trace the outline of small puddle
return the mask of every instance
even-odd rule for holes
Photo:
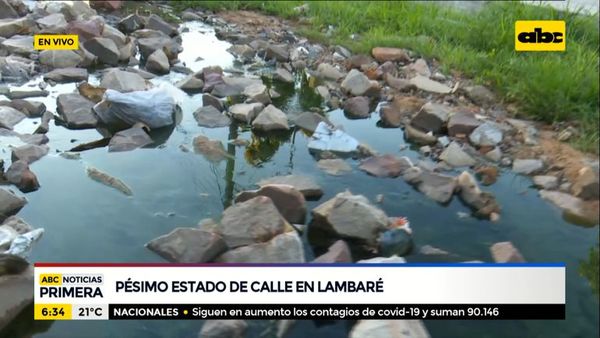
[[[80,160],[67,160],[56,153],[102,137],[96,130],[69,130],[52,124],[48,134],[51,150],[49,155],[31,165],[41,184],[39,191],[27,194],[29,204],[18,214],[33,226],[46,228],[46,234],[33,250],[31,261],[108,262],[154,262],[162,260],[144,247],[145,243],[180,226],[194,227],[201,219],[209,217],[218,219],[237,192],[250,188],[261,179],[277,175],[299,174],[312,176],[324,189],[325,195],[317,202],[308,202],[309,210],[347,189],[375,201],[378,194],[386,196],[380,206],[389,216],[406,216],[411,220],[416,248],[428,244],[450,252],[448,256],[409,255],[407,261],[491,261],[490,244],[511,240],[529,262],[565,262],[567,266],[567,321],[430,321],[425,323],[433,337],[518,337],[553,336],[560,331],[562,337],[595,337],[598,332],[598,297],[592,294],[587,281],[578,274],[579,262],[587,259],[589,250],[598,243],[598,227],[584,228],[569,224],[562,219],[560,211],[539,198],[529,179],[504,171],[496,184],[483,188],[493,193],[502,207],[501,220],[496,223],[458,215],[471,212],[456,198],[446,207],[428,199],[401,180],[371,177],[357,169],[358,161],[347,159],[354,170],[343,176],[330,176],[319,170],[307,147],[308,137],[302,131],[292,131],[272,137],[254,135],[248,128],[235,126],[214,129],[199,127],[191,114],[202,104],[202,94],[181,97],[183,118],[170,134],[165,135],[159,146],[120,153],[109,153],[105,147],[82,152]],[[107,337],[196,337],[201,325],[199,321],[119,321],[56,322],[48,327],[24,318],[14,323],[36,337],[84,337],[93,331]],[[194,72],[213,65],[258,77],[237,63],[226,50],[231,44],[216,39],[213,28],[201,23],[193,22],[182,25],[190,31],[182,34],[184,51],[178,57]],[[348,120],[340,109],[325,113],[331,121],[342,126],[346,132],[379,152],[419,159],[420,153],[406,146],[401,129],[377,128],[378,114],[362,120]],[[297,114],[320,106],[313,91],[299,82],[295,85],[272,85],[282,95],[274,104],[289,114]],[[192,139],[199,133],[222,141],[232,157],[219,163],[210,163],[199,155],[181,150],[180,145],[191,147]],[[346,337],[351,323],[342,322],[318,327],[322,323],[302,322],[295,327],[289,337]],[[114,175],[128,184],[134,192],[133,197],[127,197],[88,178],[84,168],[89,165]],[[75,84],[63,84],[48,88],[50,96],[31,99],[44,102],[50,111],[55,111],[57,94],[75,91]],[[272,324],[264,322],[251,322],[249,337],[276,337]],[[176,83],[184,74],[172,73],[152,80],[156,84],[163,82]],[[18,132],[29,133],[36,129],[35,120],[28,119],[16,127]],[[247,139],[251,144],[246,148],[227,145],[228,139]],[[13,139],[2,138],[0,156],[6,160],[11,156],[5,147]],[[27,89],[43,80],[37,78],[21,86]],[[91,75],[90,82],[98,83],[98,75]]]

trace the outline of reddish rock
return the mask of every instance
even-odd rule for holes
[[[375,156],[368,158],[361,162],[359,168],[367,173],[377,177],[397,177],[401,175],[406,169],[413,165],[404,157],[398,158],[392,155],[387,154],[380,156]]]
[[[376,47],[372,49],[372,54],[375,59],[380,62],[393,61],[397,61],[405,63],[411,61],[406,50],[398,48],[380,47]]]
[[[352,257],[350,249],[346,242],[342,240],[338,240],[329,247],[327,252],[318,257],[313,260],[314,263],[352,263]]]
[[[490,250],[493,258],[496,263],[518,263],[525,262],[525,260],[517,248],[515,248],[511,242],[498,242],[491,246]]]

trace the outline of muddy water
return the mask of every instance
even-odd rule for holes
[[[578,275],[579,261],[587,259],[589,250],[598,243],[598,227],[585,228],[565,223],[559,210],[541,200],[528,179],[504,171],[497,183],[485,189],[494,193],[503,209],[501,221],[496,223],[458,216],[458,212],[470,212],[456,197],[448,206],[442,206],[426,198],[399,179],[373,178],[358,170],[356,161],[347,159],[354,169],[352,173],[339,177],[329,176],[318,169],[307,148],[307,136],[300,130],[269,138],[255,137],[250,130],[236,126],[216,129],[198,127],[191,113],[201,105],[201,94],[182,98],[183,119],[170,134],[163,135],[159,145],[124,153],[108,153],[106,147],[83,152],[80,160],[68,160],[57,155],[57,151],[67,150],[77,144],[102,138],[95,130],[71,131],[52,125],[49,133],[51,153],[31,166],[42,186],[40,190],[26,195],[30,203],[18,214],[35,227],[44,227],[47,231],[32,253],[32,261],[69,261],[154,262],[163,260],[143,247],[146,242],[179,226],[195,226],[201,218],[218,218],[235,194],[265,177],[295,173],[313,176],[323,187],[325,192],[321,202],[348,188],[373,200],[379,194],[386,196],[381,206],[389,216],[407,216],[411,222],[417,247],[428,244],[450,251],[450,256],[426,256],[414,254],[407,257],[407,261],[461,261],[474,260],[491,261],[489,246],[498,241],[512,241],[530,262],[567,262],[567,321],[430,321],[425,323],[433,337],[594,337],[598,335],[598,297],[592,293],[587,280]],[[24,333],[12,335],[25,337],[36,331],[35,337],[176,337],[195,338],[202,324],[198,321],[148,321],[78,322],[32,323],[25,314],[16,324]],[[183,34],[184,51],[179,57],[195,71],[212,64],[244,71],[225,50],[230,44],[216,40],[212,28],[198,23],[188,23],[189,32]],[[410,148],[401,150],[404,143],[401,129],[377,128],[378,115],[362,120],[347,120],[340,110],[326,113],[332,121],[343,126],[348,133],[380,152],[419,159],[418,152]],[[248,148],[228,146],[232,158],[213,165],[199,155],[181,150],[180,145],[191,147],[192,138],[199,134],[220,140],[225,144],[229,139],[240,138],[252,141]],[[289,114],[298,113],[318,104],[309,90],[291,86],[274,85],[283,96],[275,103]],[[349,322],[317,328],[313,322],[304,322],[296,326],[290,337],[347,337]],[[84,169],[89,165],[110,173],[127,183],[134,192],[133,197],[127,197],[88,178]],[[266,322],[253,322],[250,329],[252,337],[274,337],[273,324]],[[51,111],[55,110],[56,94],[74,90],[74,83],[50,87],[51,95],[43,100]],[[32,132],[36,127],[30,120],[15,128],[22,132]],[[152,80],[156,83],[184,78],[180,73]],[[11,153],[0,151],[0,156],[7,159]],[[309,202],[310,209],[320,202]]]

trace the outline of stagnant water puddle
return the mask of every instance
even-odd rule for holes
[[[80,161],[65,159],[57,154],[76,145],[102,138],[96,130],[70,130],[52,125],[48,134],[51,150],[49,155],[31,165],[42,186],[38,191],[27,194],[29,204],[18,214],[33,226],[46,228],[46,232],[32,252],[31,261],[116,262],[154,262],[163,260],[144,247],[145,243],[180,226],[194,227],[204,217],[218,218],[237,192],[253,187],[260,179],[277,175],[298,174],[313,176],[326,193],[318,202],[308,202],[309,210],[347,188],[374,201],[380,193],[385,197],[380,207],[390,216],[407,216],[414,231],[415,253],[406,257],[409,262],[467,261],[472,260],[492,261],[488,248],[495,242],[511,240],[530,262],[565,262],[567,266],[567,320],[560,321],[424,321],[432,337],[589,337],[598,336],[598,298],[591,290],[587,280],[578,274],[580,262],[588,259],[589,250],[598,244],[598,227],[584,228],[567,223],[562,219],[560,210],[540,199],[529,178],[504,171],[495,185],[484,188],[494,194],[502,207],[502,218],[496,223],[459,215],[471,211],[456,198],[447,206],[442,206],[422,195],[400,179],[374,178],[357,169],[358,161],[347,159],[354,171],[342,176],[331,176],[319,170],[307,147],[308,137],[298,130],[271,137],[257,137],[249,129],[236,126],[213,129],[199,127],[191,113],[201,105],[202,94],[180,97],[184,117],[171,133],[163,135],[161,144],[128,152],[109,153],[105,147],[82,152]],[[201,321],[65,321],[33,323],[27,310],[12,326],[17,337],[87,337],[92,331],[94,337],[197,337]],[[250,76],[226,50],[230,44],[217,40],[210,26],[194,22],[182,25],[190,30],[182,34],[184,51],[178,57],[195,72],[206,66],[219,65],[224,69],[236,69]],[[401,129],[377,128],[378,114],[366,120],[348,120],[340,109],[326,113],[331,121],[344,127],[346,132],[379,152],[419,159],[419,153],[405,144]],[[288,114],[300,113],[316,105],[314,93],[299,82],[296,86],[272,84],[282,96],[273,103]],[[180,144],[191,148],[192,138],[199,134],[223,141],[232,157],[217,164],[208,162],[202,156],[180,150]],[[297,324],[289,337],[346,337],[351,323],[342,322],[330,325],[308,321]],[[134,195],[130,198],[88,178],[84,168],[90,165],[121,179],[132,188]],[[75,90],[75,83],[49,87],[52,95],[34,100],[43,101],[50,111],[55,111],[57,94]],[[276,337],[272,322],[251,322],[249,337]],[[447,256],[418,255],[418,248],[427,244],[449,251]],[[156,84],[167,81],[173,83],[185,76],[173,73],[151,80]],[[30,119],[15,127],[15,131],[31,133],[36,127]],[[250,140],[248,147],[227,146],[227,141],[236,138]],[[0,157],[7,159],[11,152],[0,150]],[[42,79],[35,79],[21,87],[39,83]],[[98,83],[98,76],[90,76],[90,83]],[[306,257],[311,260],[310,246]]]

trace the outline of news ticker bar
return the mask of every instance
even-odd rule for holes
[[[90,305],[52,304],[35,304],[35,320],[180,320],[191,319],[196,320],[223,319],[268,320],[294,319],[299,320],[356,320],[369,319],[392,320],[412,319],[431,320],[513,320],[533,319],[558,320],[565,319],[565,304],[356,304],[352,305],[342,304],[178,304],[124,304]]]

